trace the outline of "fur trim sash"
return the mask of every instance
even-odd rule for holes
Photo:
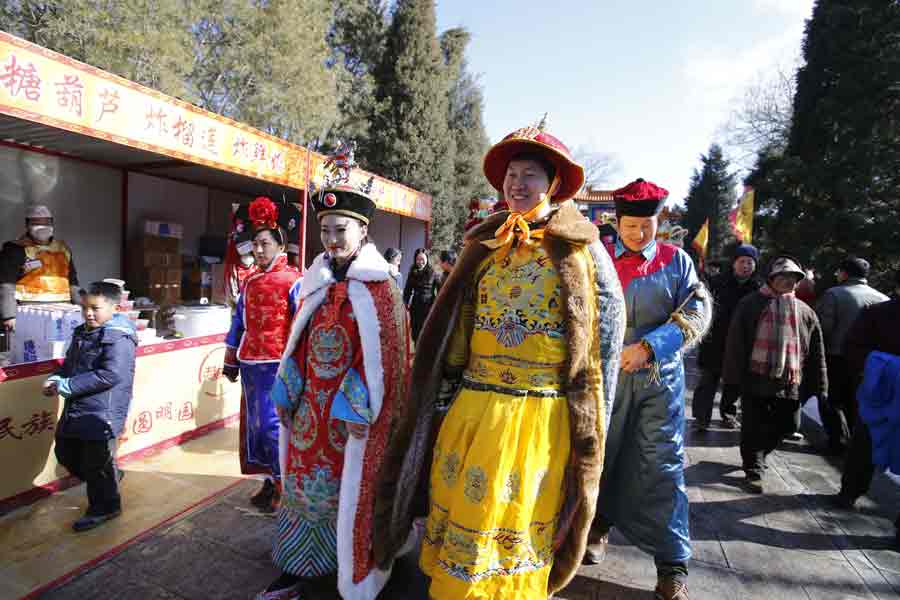
[[[609,399],[605,398],[615,386],[624,329],[624,298],[610,258],[604,253],[589,250],[598,240],[597,228],[584,218],[572,202],[566,202],[554,213],[546,228],[543,242],[560,276],[568,339],[567,399],[570,415],[572,461],[570,478],[576,487],[568,493],[573,502],[569,528],[555,556],[550,578],[548,594],[563,588],[574,576],[586,549],[587,537],[594,515],[602,466]],[[473,229],[466,238],[466,244],[453,270],[443,285],[423,329],[417,346],[410,385],[411,397],[389,446],[376,504],[376,537],[381,543],[375,548],[378,564],[388,564],[406,541],[414,514],[417,491],[426,489],[429,467],[425,462],[435,441],[432,435],[437,398],[450,337],[459,314],[467,288],[477,267],[490,251],[481,241],[492,238],[496,229],[506,220],[507,213],[498,213]]]

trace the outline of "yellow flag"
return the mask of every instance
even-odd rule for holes
[[[755,196],[753,188],[747,187],[743,195],[740,199],[735,214],[733,225],[736,237],[744,243],[752,243],[753,218],[754,214],[754,198]]]
[[[709,220],[707,219],[697,234],[692,242],[692,246],[697,252],[701,260],[706,256],[709,234]]]

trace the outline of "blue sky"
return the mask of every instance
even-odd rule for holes
[[[670,189],[670,200],[680,201],[686,194],[690,177],[743,88],[777,64],[790,64],[799,53],[805,19],[811,14],[813,0],[566,0],[437,0],[438,30],[461,26],[473,33],[467,57],[471,70],[481,76],[486,102],[485,124],[492,142],[549,112],[549,130],[571,148],[586,146],[595,151],[615,153],[623,168],[612,185],[622,184],[641,176]]]

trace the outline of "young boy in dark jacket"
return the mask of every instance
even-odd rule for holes
[[[85,323],[76,329],[63,365],[44,385],[44,396],[60,395],[66,400],[63,413],[57,426],[55,451],[58,462],[87,484],[88,506],[86,513],[72,525],[76,532],[92,529],[121,514],[121,501],[118,483],[120,476],[115,463],[116,439],[123,431],[132,395],[137,339],[134,327],[126,317],[115,311],[121,295],[121,289],[115,284],[100,282],[90,286],[83,300],[83,312]]]

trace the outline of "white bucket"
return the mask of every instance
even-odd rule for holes
[[[197,337],[225,333],[230,329],[231,311],[227,306],[211,305],[204,306],[178,306],[175,310],[176,317],[175,324],[176,329],[185,337]]]

